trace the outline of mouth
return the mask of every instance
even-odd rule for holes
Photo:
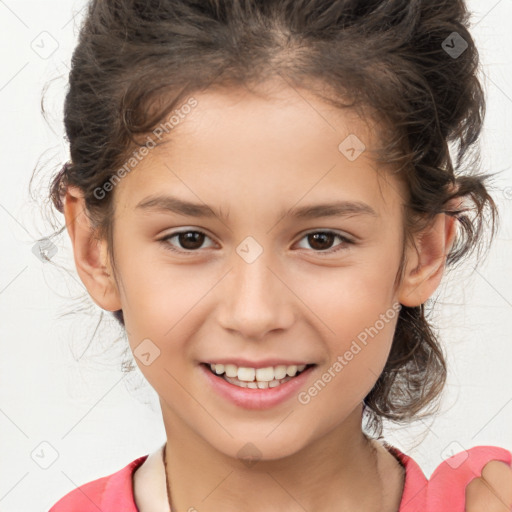
[[[216,377],[238,387],[252,389],[265,389],[278,387],[287,382],[297,377],[304,372],[317,365],[316,364],[286,365],[269,366],[262,368],[240,367],[233,364],[219,364],[201,363],[206,369]]]

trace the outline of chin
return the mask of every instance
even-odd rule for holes
[[[270,462],[286,458],[294,455],[301,451],[307,443],[306,438],[302,441],[291,439],[287,432],[283,431],[281,435],[274,433],[267,437],[265,433],[263,435],[260,428],[258,435],[250,436],[246,434],[242,436],[223,440],[225,442],[215,443],[210,443],[211,445],[226,456],[243,461],[246,466],[250,468],[255,466],[257,462]]]

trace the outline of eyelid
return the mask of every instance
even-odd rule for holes
[[[161,237],[157,241],[163,244],[165,248],[172,251],[180,254],[191,255],[204,251],[204,249],[190,250],[175,248],[167,241],[183,233],[190,233],[188,232],[198,233],[203,235],[211,240],[216,244],[216,243],[212,236],[207,232],[203,229],[189,227],[185,227],[177,230],[172,231]]]
[[[300,242],[304,238],[311,234],[316,234],[320,233],[325,234],[332,235],[338,238],[342,243],[330,249],[316,251],[312,249],[307,249],[299,248],[301,250],[321,256],[328,256],[348,249],[357,243],[351,236],[333,229],[327,228],[316,228],[301,233],[296,243]],[[172,231],[159,239],[158,240],[164,247],[166,249],[179,254],[190,256],[204,251],[204,249],[191,250],[175,248],[167,241],[183,233],[187,233],[192,232],[201,234],[216,243],[210,235],[205,230],[191,227],[185,227],[177,230]]]
[[[356,243],[357,238],[345,232],[334,229],[328,228],[318,228],[314,229],[308,230],[300,234],[299,240],[310,234],[321,233],[333,234],[334,235],[339,236],[344,239],[351,243]]]
[[[332,235],[339,238],[342,243],[332,248],[321,251],[317,251],[310,249],[301,249],[309,253],[313,253],[315,256],[318,255],[327,257],[349,249],[353,245],[357,245],[353,238],[343,233],[336,230],[331,229],[327,228],[324,229],[320,228],[310,230],[303,233],[300,236],[297,243],[306,237],[311,234],[315,234],[320,233],[325,234]]]

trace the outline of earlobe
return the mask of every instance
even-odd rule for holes
[[[112,275],[107,257],[106,241],[97,239],[94,230],[86,213],[85,202],[82,191],[76,187],[69,185],[64,202],[64,213],[67,230],[71,240],[76,268],[81,279],[95,303],[104,310],[113,311],[122,309],[119,298],[119,293]]]
[[[444,271],[446,258],[452,246],[455,234],[455,219],[445,214],[438,214],[430,225],[415,237],[416,247],[408,247],[406,254],[406,263],[398,297],[399,302],[404,306],[415,307],[425,303],[433,294],[439,285]]]

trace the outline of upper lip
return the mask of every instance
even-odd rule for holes
[[[257,361],[249,361],[244,359],[238,358],[220,358],[209,361],[205,361],[205,364],[221,364],[225,365],[230,364],[234,365],[238,367],[253,368],[257,369],[262,368],[280,366],[291,366],[296,365],[296,366],[313,364],[305,361],[289,360],[276,359],[276,358]]]

